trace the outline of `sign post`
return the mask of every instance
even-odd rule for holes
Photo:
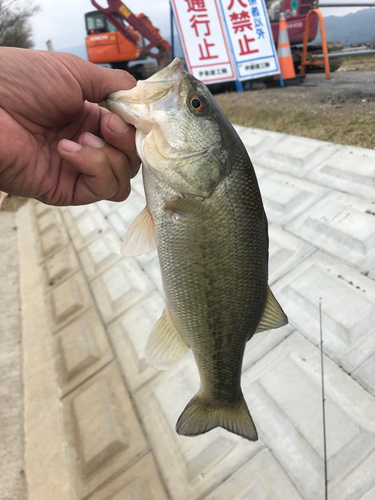
[[[236,76],[225,38],[223,23],[220,14],[219,0],[171,0],[171,4],[178,28],[180,39],[182,43],[188,69],[195,77],[207,84],[219,83],[219,82],[236,80]]]

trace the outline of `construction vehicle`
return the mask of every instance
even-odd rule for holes
[[[286,17],[289,41],[291,46],[291,50],[296,73],[298,73],[302,55],[302,46],[306,24],[306,17],[312,6],[312,0],[266,0],[267,11],[270,22],[275,46],[278,42],[279,26],[279,16],[282,11]],[[318,30],[318,18],[314,13],[310,20],[308,41],[311,42],[316,38]],[[308,45],[307,60],[313,60],[317,55],[322,53],[322,45],[318,43],[313,45]],[[337,70],[344,61],[340,58],[330,59],[330,68],[331,72]],[[329,42],[327,45],[328,52],[337,52],[343,49],[342,45],[336,42]],[[323,71],[323,68],[311,65],[306,67],[310,71]]]
[[[171,61],[171,48],[169,42],[161,37],[159,31],[145,14],[134,14],[119,0],[108,0],[108,9],[101,6],[94,0],[90,0],[97,10],[85,14],[85,19],[87,34],[85,41],[88,59],[91,63],[108,64],[113,68],[126,70],[137,79],[146,79]],[[154,59],[154,63],[150,58]]]

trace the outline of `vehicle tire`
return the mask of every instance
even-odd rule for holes
[[[128,68],[128,62],[126,61],[117,61],[119,62],[114,62],[110,63],[111,67],[114,69],[120,69],[122,70],[129,71]]]

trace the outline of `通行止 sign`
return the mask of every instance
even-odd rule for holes
[[[226,42],[223,23],[220,14],[220,7],[217,0],[171,0],[174,14],[179,29],[179,33],[189,71],[197,78],[205,83],[213,83],[225,81],[235,80],[236,76],[230,54],[229,48]]]

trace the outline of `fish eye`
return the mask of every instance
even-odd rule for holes
[[[200,113],[201,112],[206,108],[206,100],[202,97],[204,96],[193,95],[190,99],[190,105],[193,109],[195,111]]]

